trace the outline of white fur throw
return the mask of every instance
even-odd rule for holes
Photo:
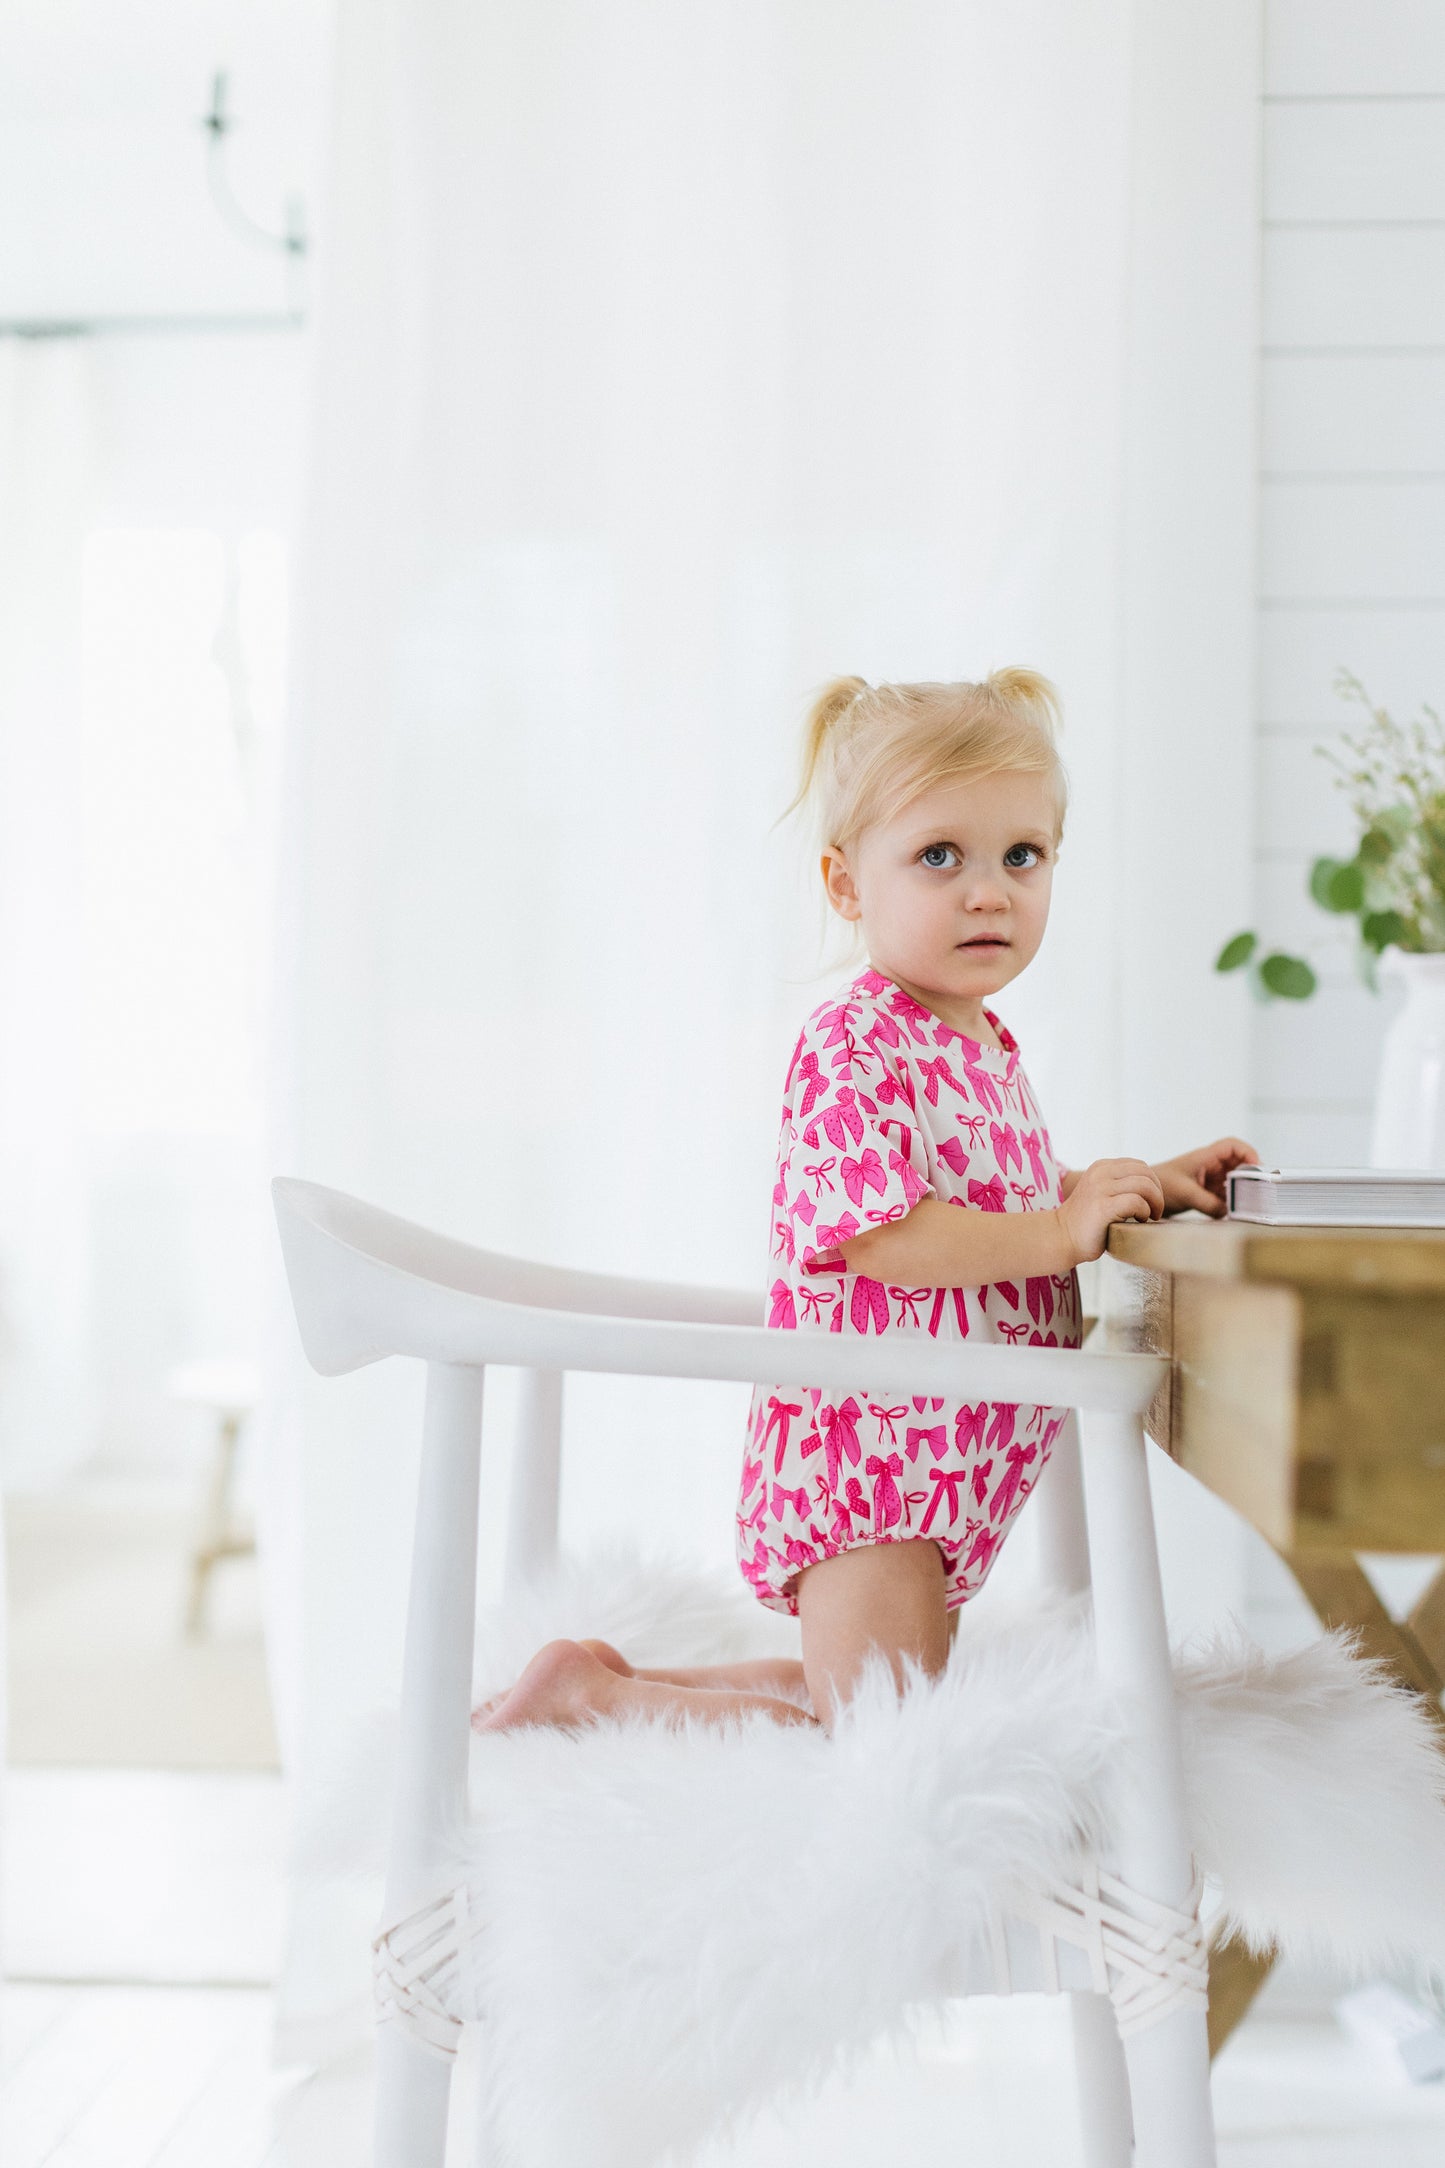
[[[629,2168],[690,2147],[719,2124],[908,2024],[911,2006],[949,1993],[960,1948],[983,1928],[1001,1885],[1068,1878],[1080,1845],[1106,1847],[1112,1798],[1127,1774],[1119,1715],[1098,1688],[1082,1611],[982,1602],[965,1610],[947,1673],[899,1696],[881,1671],[864,1685],[831,1736],[754,1719],[729,1730],[629,1722],[574,1735],[538,1730],[485,1737],[475,1744],[473,1822],[456,1833],[455,1875],[474,1891],[478,2001],[487,2016],[483,2057],[488,2158],[535,2167]],[[1345,1973],[1406,1962],[1430,1971],[1445,1965],[1445,1765],[1420,1705],[1337,1634],[1275,1662],[1241,1642],[1217,1645],[1176,1669],[1194,1847],[1231,1924],[1252,1942],[1328,1957]],[[730,1582],[616,1554],[561,1568],[482,1627],[477,1694],[505,1684],[541,1642],[562,1635],[607,1637],[637,1663],[692,1662],[796,1647],[796,1626],[764,1611]]]

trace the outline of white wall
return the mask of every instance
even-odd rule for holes
[[[1305,879],[1313,855],[1352,844],[1347,807],[1311,748],[1357,718],[1330,691],[1336,665],[1348,665],[1396,713],[1445,702],[1445,9],[1415,0],[1267,0],[1262,225],[1259,650],[1256,720],[1255,886],[1257,922],[1268,940],[1311,954],[1322,974],[1319,994],[1307,1004],[1275,1003],[1255,1014],[1253,1133],[1264,1156],[1288,1163],[1358,1163],[1366,1153],[1374,1066],[1389,997],[1373,998],[1355,977],[1349,941],[1306,897]]]
[[[1278,1002],[1254,1012],[1252,1133],[1265,1158],[1288,1164],[1360,1164],[1368,1149],[1371,1097],[1380,1037],[1395,996],[1371,996],[1355,973],[1349,921],[1342,932],[1308,900],[1305,882],[1314,855],[1353,847],[1348,807],[1313,748],[1364,717],[1332,693],[1335,668],[1345,664],[1397,715],[1445,702],[1445,9],[1424,0],[1266,0],[1261,312],[1260,536],[1254,805],[1256,922],[1268,939],[1312,957],[1321,989],[1307,1004]],[[1290,1576],[1261,1542],[1249,1544],[1247,1580],[1250,1628],[1269,1645],[1308,1637],[1314,1621]],[[1390,1561],[1399,1596],[1408,1599],[1409,1561]]]

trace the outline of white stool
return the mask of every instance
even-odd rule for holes
[[[853,1388],[861,1366],[875,1390],[936,1393],[1087,1410],[1087,1534],[1078,1449],[1067,1431],[1057,1442],[1047,1487],[1046,1555],[1063,1587],[1092,1587],[1096,1665],[1135,1723],[1132,1788],[1115,1821],[1115,1848],[1091,1890],[1036,1894],[1022,1914],[1034,1937],[1080,1951],[1084,1968],[1054,1967],[1053,1986],[1101,1987],[1106,1963],[1124,2038],[1128,2102],[1112,2080],[1118,2044],[1098,1993],[1080,1996],[1081,2027],[1097,2027],[1082,2069],[1081,2106],[1097,2168],[1127,2164],[1132,2116],[1135,2168],[1215,2168],[1197,1885],[1187,1835],[1173,1687],[1148,1487],[1142,1414],[1166,1374],[1162,1361],[1141,1356],[881,1338],[862,1351],[850,1339],[764,1329],[758,1295],[577,1273],[476,1250],[318,1185],[278,1178],[272,1191],[303,1348],[316,1370],[334,1376],[394,1354],[428,1363],[421,1471],[404,1655],[398,1774],[377,1971],[382,2016],[377,2069],[376,2168],[442,2168],[451,2073],[445,1988],[463,1927],[437,1893],[447,1869],[449,1832],[467,1808],[483,1376],[489,1361],[527,1372],[508,1538],[508,1579],[535,1571],[556,1553],[563,1373],[578,1370]]]
[[[189,1592],[185,1616],[185,1633],[195,1639],[203,1632],[211,1576],[219,1560],[255,1554],[255,1534],[234,1519],[233,1494],[237,1456],[243,1426],[259,1400],[260,1380],[254,1365],[231,1361],[202,1361],[178,1367],[168,1377],[167,1390],[171,1400],[207,1409],[215,1424],[215,1450],[191,1557]]]

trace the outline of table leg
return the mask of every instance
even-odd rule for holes
[[[1437,1575],[1404,1622],[1392,1619],[1353,1552],[1306,1551],[1282,1553],[1320,1621],[1327,1628],[1347,1627],[1358,1633],[1363,1654],[1386,1661],[1399,1677],[1421,1695],[1445,1740],[1445,1714],[1439,1703],[1445,1683],[1445,1566]],[[1246,2013],[1274,1965],[1273,1955],[1256,1957],[1235,1940],[1225,1940],[1210,1952],[1209,2033],[1211,2055],[1216,2054]]]
[[[1212,1945],[1209,1954],[1209,1986],[1208,2031],[1210,2055],[1212,2059],[1247,2012],[1277,1961],[1273,1952],[1255,1955],[1245,1944],[1231,1937]]]
[[[1328,1628],[1345,1627],[1357,1632],[1364,1655],[1385,1660],[1401,1679],[1424,1698],[1436,1724],[1445,1735],[1445,1713],[1438,1704],[1445,1678],[1424,1637],[1433,1639],[1440,1654],[1445,1655],[1445,1572],[1439,1575],[1406,1622],[1392,1619],[1353,1553],[1309,1550],[1284,1552],[1286,1560],[1321,1622]]]
[[[1406,1623],[1418,1647],[1441,1679],[1445,1681],[1445,1567],[1444,1565],[1408,1614]]]

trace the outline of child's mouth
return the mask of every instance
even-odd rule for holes
[[[1004,936],[978,936],[957,945],[961,948],[974,950],[1000,948],[1010,945]]]

